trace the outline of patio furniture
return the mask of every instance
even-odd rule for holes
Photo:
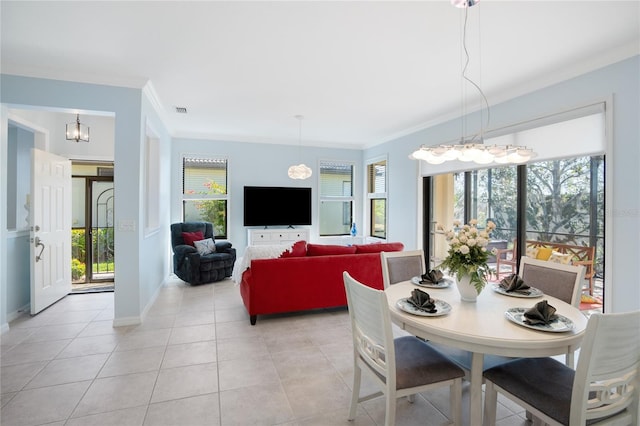
[[[511,248],[507,248],[497,249],[497,252],[495,256],[496,260],[496,279],[500,281],[500,274],[511,274],[515,273],[517,266],[517,239],[513,239],[513,243]],[[502,266],[508,266],[509,270],[505,272],[502,271]]]
[[[439,387],[449,386],[450,398],[450,417],[454,425],[461,425],[461,399],[463,370],[440,353],[414,336],[406,336],[395,339],[393,335],[387,297],[384,291],[373,289],[353,279],[347,271],[343,275],[352,328],[354,352],[354,379],[349,416],[349,420],[355,419],[358,403],[366,401],[384,394],[386,399],[385,426],[395,425],[396,399]],[[363,371],[372,379],[379,391],[367,396],[360,397],[361,376]]]
[[[496,425],[497,392],[523,407],[541,421],[550,425],[638,425],[638,411],[640,363],[640,311],[627,313],[613,314],[593,314],[589,319],[576,371],[551,358],[522,358],[485,371],[484,376],[486,385],[485,396],[484,425]]]

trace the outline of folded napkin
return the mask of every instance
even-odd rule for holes
[[[533,307],[524,312],[524,316],[525,318],[524,323],[531,325],[544,324],[548,324],[553,321],[557,319],[557,314],[555,316],[556,308],[548,304],[547,300],[543,300],[539,302]]]
[[[419,289],[414,289],[411,293],[411,297],[407,299],[407,302],[419,309],[429,313],[436,313],[437,311],[434,301],[429,294]]]
[[[437,284],[441,281],[442,281],[444,275],[443,274],[440,270],[431,270],[420,276],[422,277],[421,278],[420,283],[428,283]]]
[[[529,292],[524,290],[530,289],[530,286],[523,281],[517,274],[511,274],[500,281],[499,286],[507,292],[520,292],[528,294]]]

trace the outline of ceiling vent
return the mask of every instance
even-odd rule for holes
[[[187,112],[187,108],[185,107],[176,107],[175,110],[176,108],[176,113],[186,114]]]

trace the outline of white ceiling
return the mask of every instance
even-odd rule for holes
[[[166,1],[116,2],[70,1],[1,1],[1,73],[141,88],[148,82],[163,109],[162,115],[172,136],[275,143],[298,143],[298,122],[293,116],[303,114],[302,135],[304,145],[358,147],[372,146],[460,114],[463,106],[470,111],[480,106],[478,92],[469,85],[463,86],[461,36],[464,11],[451,6],[448,0],[399,2],[360,1],[350,2],[317,1],[261,2]],[[483,88],[490,105],[640,53],[640,3],[636,1],[483,1],[469,10],[467,46],[471,56],[467,75]],[[175,106],[187,107],[187,115],[175,113]]]

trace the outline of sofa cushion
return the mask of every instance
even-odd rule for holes
[[[572,258],[572,254],[569,253],[565,254],[555,251],[554,250],[548,260],[551,262],[556,263],[568,265],[571,264]]]
[[[402,251],[404,247],[403,243],[399,242],[392,243],[377,243],[371,244],[353,245],[356,249],[356,253],[378,253],[383,251],[388,252],[398,251]]]
[[[307,244],[307,255],[310,256],[338,255],[345,254],[356,254],[356,246],[327,245],[313,244]]]
[[[208,238],[210,239],[205,239],[193,242],[195,247],[200,255],[205,255],[210,254],[216,252],[216,246],[213,240],[214,239]]]
[[[306,241],[298,241],[293,244],[290,250],[285,250],[280,256],[281,258],[296,257],[303,257],[307,255],[307,245]]]
[[[202,231],[196,231],[194,232],[182,232],[182,237],[184,241],[185,244],[188,245],[195,246],[194,243],[195,241],[199,241],[204,239],[204,235]]]
[[[548,261],[553,251],[553,249],[549,247],[538,247],[538,252],[536,256],[536,259]]]

